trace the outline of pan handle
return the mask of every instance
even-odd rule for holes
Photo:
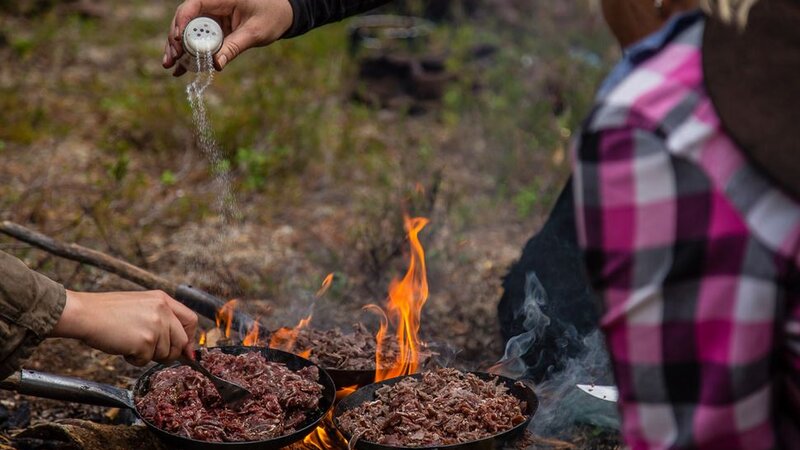
[[[133,395],[131,391],[113,386],[81,379],[23,369],[5,380],[0,381],[0,389],[15,391],[21,394],[44,398],[102,406],[127,408],[134,409]]]
[[[200,315],[215,321],[217,312],[225,303],[225,301],[209,293],[186,284],[181,284],[176,288],[175,295],[175,299],[179,301]],[[253,325],[254,320],[246,314],[239,310],[235,310],[233,315],[232,326],[235,330],[249,330]]]

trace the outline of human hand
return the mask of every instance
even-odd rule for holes
[[[62,315],[51,333],[51,337],[62,337],[78,339],[95,348],[107,353],[123,355],[129,363],[142,366],[153,360],[160,362],[172,361],[182,354],[192,357],[194,335],[197,323],[197,315],[188,308],[161,291],[91,293],[67,291],[67,299]]]
[[[225,37],[221,48],[214,58],[215,69],[221,70],[232,60],[249,48],[268,45],[278,39],[291,27],[293,19],[293,10],[288,0],[185,0],[177,9],[170,28],[163,58],[163,67],[168,69],[174,66],[183,53],[183,48],[181,42],[184,29],[189,21],[199,16],[212,17],[221,24]],[[179,65],[172,74],[178,77],[187,71]]]

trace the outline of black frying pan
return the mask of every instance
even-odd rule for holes
[[[478,440],[463,443],[430,447],[398,447],[380,444],[368,441],[362,438],[356,441],[355,448],[359,450],[431,450],[436,449],[459,450],[470,450],[502,448],[502,444],[521,436],[531,421],[538,407],[538,398],[530,387],[522,383],[506,377],[480,372],[469,372],[484,380],[492,380],[496,379],[508,388],[509,393],[521,401],[526,402],[526,407],[523,412],[526,417],[525,421],[506,431]],[[340,426],[339,419],[343,413],[364,403],[375,399],[375,391],[383,386],[392,385],[408,377],[421,379],[422,373],[393,378],[366,386],[359,389],[339,402],[334,413],[334,423],[339,432],[349,441],[353,437]]]
[[[374,382],[376,375],[376,369],[344,369],[328,368],[326,367],[325,369],[331,377],[338,390],[345,388],[352,387],[359,388],[370,384]],[[421,363],[422,366],[427,362],[430,355],[426,355]]]
[[[272,439],[257,441],[223,442],[211,442],[196,440],[165,431],[140,416],[133,399],[148,390],[150,377],[157,372],[171,366],[157,365],[145,372],[137,381],[132,391],[109,385],[73,378],[25,370],[16,379],[0,382],[0,388],[38,397],[111,407],[131,408],[147,426],[151,430],[169,445],[185,449],[214,450],[226,449],[245,450],[270,450],[280,448],[302,439],[313,431],[332,407],[335,399],[335,387],[329,375],[321,367],[319,383],[324,387],[318,409],[310,413],[306,420],[292,433]],[[284,363],[291,370],[296,371],[315,364],[310,361],[293,354],[274,349],[258,347],[230,346],[218,348],[225,353],[236,355],[255,351],[260,353],[270,361]]]
[[[225,302],[220,298],[188,285],[179,285],[176,291],[175,298],[186,305],[197,313],[213,320],[218,310]],[[337,389],[354,386],[364,386],[373,382],[375,378],[375,369],[356,370],[325,368],[332,379]],[[245,313],[238,309],[233,312],[232,328],[239,330],[250,329],[254,323],[253,319]],[[267,341],[272,332],[268,330],[264,324],[260,324],[260,329],[265,331]]]

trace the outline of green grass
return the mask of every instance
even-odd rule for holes
[[[296,39],[275,44],[266,50],[251,50],[218,76],[210,90],[209,109],[216,136],[223,153],[237,171],[237,179],[249,190],[264,190],[272,184],[283,184],[287,178],[301,177],[329,151],[341,165],[360,164],[370,172],[381,171],[382,149],[389,147],[383,138],[394,139],[395,129],[382,136],[364,136],[358,132],[364,122],[373,120],[374,112],[344,101],[344,78],[351,64],[345,52],[345,25],[333,25]],[[20,77],[18,85],[0,92],[3,121],[11,125],[0,130],[0,139],[27,145],[39,139],[58,138],[79,128],[82,117],[69,114],[72,102],[92,116],[100,125],[87,131],[103,150],[113,155],[122,150],[171,154],[194,145],[190,119],[184,91],[185,80],[175,80],[159,67],[163,21],[128,17],[120,34],[118,23],[68,16],[66,20],[54,11],[28,23],[32,26],[12,40],[13,64],[25,71],[45,60],[61,61],[64,72],[85,51],[94,54],[110,53],[110,57],[98,67],[89,67],[79,80],[55,77],[44,90],[57,99],[30,101],[14,94],[31,87]],[[499,196],[512,196],[532,190],[530,173],[533,164],[541,164],[537,156],[567,145],[561,129],[574,129],[587,108],[600,71],[564,56],[570,37],[559,43],[538,33],[522,35],[476,22],[438,28],[432,39],[432,48],[448,50],[448,68],[460,77],[447,92],[442,107],[431,120],[455,132],[473,117],[485,132],[485,140],[495,149],[489,169],[495,178]],[[553,117],[553,106],[544,93],[546,78],[558,78],[563,88],[566,105],[561,117]],[[481,68],[468,58],[472,46],[489,43],[499,49],[490,66]],[[436,158],[436,144],[419,137],[414,153],[425,166]],[[535,68],[519,62],[536,57]],[[483,87],[477,94],[473,88],[477,83]]]

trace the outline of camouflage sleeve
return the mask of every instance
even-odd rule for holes
[[[5,378],[19,368],[22,363],[32,352],[35,347],[50,333],[60,317],[66,301],[66,292],[63,286],[30,269],[17,258],[0,251],[0,380]]]

